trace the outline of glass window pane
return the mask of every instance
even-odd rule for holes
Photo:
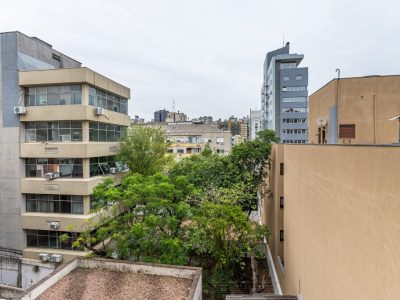
[[[72,202],[72,213],[75,214],[83,214],[83,203],[81,202]]]

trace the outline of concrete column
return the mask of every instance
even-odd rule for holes
[[[83,161],[83,178],[90,178],[90,165],[89,167],[90,159],[88,158],[84,158]]]
[[[89,86],[85,84],[83,84],[82,87],[82,104],[85,105],[89,105]]]
[[[83,196],[83,205],[84,213],[85,215],[89,214],[90,208],[90,196]]]
[[[82,128],[82,142],[89,142],[89,121],[83,121]]]

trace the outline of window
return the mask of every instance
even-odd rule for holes
[[[307,108],[301,107],[303,108],[295,108],[290,107],[286,108],[283,108],[282,111],[284,113],[306,113],[308,111]]]
[[[289,81],[290,79],[290,77],[288,76],[283,76],[283,81]]]
[[[296,80],[302,80],[303,79],[302,75],[296,75],[295,79],[296,77]]]
[[[29,212],[57,213],[80,214],[83,214],[83,196],[65,195],[57,195],[35,194],[26,194],[26,211]]]
[[[111,175],[111,169],[109,168],[116,168],[116,166],[119,170],[115,161],[115,156],[108,156],[104,157],[98,157],[90,158],[90,177],[97,176]]]
[[[280,163],[280,175],[284,175],[284,163]]]
[[[280,197],[280,208],[284,208],[284,197]]]
[[[30,87],[25,89],[25,106],[31,106],[54,105],[63,105],[82,104],[82,85],[66,85],[64,86],[59,86],[37,87]]]
[[[29,247],[50,248],[57,249],[80,250],[84,250],[81,248],[71,247],[76,238],[71,236],[71,233],[59,231],[35,230],[27,230],[27,246]],[[63,242],[60,241],[60,235],[66,234],[70,237],[67,241]]]
[[[217,137],[216,140],[217,145],[224,145],[224,138],[222,137]]]
[[[208,137],[205,137],[204,140],[205,143],[212,143],[212,138]]]
[[[306,86],[291,86],[287,87],[283,87],[282,90],[283,91],[289,92],[302,91],[306,91]]]
[[[177,149],[177,152],[176,153],[180,154],[184,154],[184,149]]]
[[[89,141],[119,141],[123,131],[128,127],[118,125],[102,123],[94,122],[89,122]]]
[[[280,230],[280,241],[284,241],[284,230]]]
[[[302,102],[307,102],[307,97],[283,97],[282,100],[282,102],[286,103],[291,102],[297,102],[295,103]]]
[[[99,107],[116,112],[127,114],[127,99],[96,89],[90,86],[89,91],[89,105]]]
[[[295,63],[281,63],[280,65],[280,69],[284,69],[295,68],[297,67],[297,64]]]
[[[283,118],[282,121],[284,123],[292,124],[301,123],[306,123],[307,118]]]
[[[47,173],[54,173],[59,175],[59,177],[79,178],[83,178],[83,172],[82,159],[78,158],[27,158],[26,161],[26,177],[43,177]]]
[[[50,141],[55,142],[77,142],[82,141],[82,122],[68,122],[29,122],[25,123],[25,142],[46,142]]]
[[[284,129],[282,130],[283,134],[297,135],[304,134],[308,133],[307,132],[306,129]]]
[[[354,139],[355,137],[355,124],[340,124],[339,127],[339,138],[348,139]]]

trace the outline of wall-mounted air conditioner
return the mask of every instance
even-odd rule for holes
[[[60,227],[60,223],[58,221],[55,221],[47,223],[49,224],[50,229],[55,230],[59,229]]]
[[[69,141],[70,143],[71,139],[71,135],[60,135],[60,138],[62,142],[67,142]]]
[[[104,115],[105,111],[104,113],[104,108],[100,107],[95,107],[95,114],[98,115]]]
[[[49,261],[54,263],[58,263],[62,262],[63,258],[63,256],[59,254],[54,254],[49,257]]]
[[[50,257],[51,256],[47,253],[41,253],[38,255],[40,260],[44,262],[48,262]]]
[[[117,168],[115,167],[111,167],[110,170],[111,174],[116,174],[117,172]]]
[[[52,180],[59,177],[59,174],[57,173],[52,173],[48,172],[50,173],[45,173],[44,176],[45,179],[48,180]]]
[[[26,107],[20,106],[15,106],[14,109],[14,114],[18,114],[19,115],[23,114],[27,114],[27,112]]]

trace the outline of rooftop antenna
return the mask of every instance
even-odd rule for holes
[[[176,108],[175,101],[173,98],[172,106],[172,110],[174,113]]]
[[[285,41],[284,32],[283,34],[283,38],[282,43],[283,41],[282,46],[285,47]]]

